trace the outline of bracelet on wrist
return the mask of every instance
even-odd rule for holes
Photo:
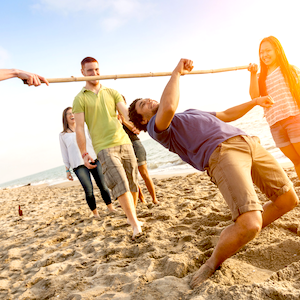
[[[87,152],[82,154],[82,155],[83,160],[85,156],[89,154]]]
[[[70,170],[66,170],[66,172],[70,172]]]

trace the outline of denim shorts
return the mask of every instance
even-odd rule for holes
[[[132,142],[132,143],[137,160],[138,164],[138,166],[141,166],[146,164],[146,153],[145,149],[140,140],[136,140]]]
[[[251,211],[262,211],[263,209],[255,190],[253,183],[271,200],[274,201],[280,196],[289,191],[293,186],[286,174],[279,164],[271,154],[261,146],[257,137],[245,136],[236,136],[225,141],[217,146],[209,160],[209,166],[207,169],[208,175],[210,175],[212,180],[218,187],[229,207],[232,214],[232,220],[234,221],[242,214]]]
[[[276,145],[278,148],[282,148],[290,145],[291,144],[299,143],[300,141],[300,114],[297,114],[299,115],[289,117],[283,120],[277,122],[273,125],[270,127],[272,135]]]
[[[126,144],[101,150],[97,155],[100,162],[102,166],[103,175],[104,175],[106,184],[111,191],[113,199],[115,199],[127,192],[138,192],[138,170],[137,161],[131,144]]]

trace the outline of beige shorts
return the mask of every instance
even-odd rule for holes
[[[249,211],[264,211],[255,191],[253,183],[272,201],[276,200],[279,196],[289,191],[294,186],[286,174],[274,157],[260,145],[258,137],[242,136],[236,136],[225,141],[219,145],[217,147],[210,157],[209,164],[207,171],[213,181],[218,187],[229,207],[231,211],[233,222],[237,219],[239,215]]]
[[[111,191],[113,199],[116,199],[120,196],[127,192],[138,192],[138,169],[136,157],[134,153],[132,145],[127,144],[104,149],[100,151],[97,156],[102,166],[103,175],[104,175],[106,184]]]

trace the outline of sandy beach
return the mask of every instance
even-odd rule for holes
[[[160,203],[157,207],[152,203],[144,184],[140,182],[148,204],[139,203],[137,209],[138,218],[145,223],[143,229],[145,234],[134,241],[131,240],[131,229],[118,203],[114,202],[119,213],[113,214],[108,212],[98,190],[96,190],[97,204],[101,219],[97,220],[92,217],[84,198],[84,193],[78,182],[53,186],[29,186],[7,190],[0,190],[0,219],[1,229],[0,262],[0,299],[80,299],[147,300],[166,299],[170,300],[189,299],[197,300],[226,299],[242,300],[247,299],[300,299],[300,211],[299,206],[263,230],[257,238],[248,244],[219,268],[211,278],[194,290],[190,288],[189,283],[194,273],[210,256],[222,230],[232,222],[230,212],[221,194],[205,173],[200,172],[179,176],[153,178]],[[300,183],[293,169],[285,168],[294,185],[298,196],[300,195]],[[257,193],[262,203],[267,201],[263,194]],[[19,217],[18,208],[20,204],[23,215]]]

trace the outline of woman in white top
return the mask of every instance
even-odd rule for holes
[[[115,211],[111,201],[110,191],[106,185],[104,179],[101,166],[94,151],[88,131],[86,134],[87,149],[89,153],[93,158],[97,167],[93,169],[89,169],[85,167],[77,144],[75,131],[76,125],[73,113],[71,107],[67,107],[63,112],[62,118],[63,126],[63,131],[59,135],[61,151],[66,170],[67,178],[72,181],[73,179],[69,168],[72,168],[84,189],[87,203],[95,218],[100,218],[96,207],[96,203],[90,173],[94,178],[96,183],[100,190],[103,199],[106,204],[109,211]]]
[[[270,95],[275,103],[269,108],[264,108],[266,119],[270,127],[272,135],[277,147],[282,151],[284,155],[290,159],[293,163],[299,179],[300,179],[300,89],[299,80],[300,70],[294,66],[289,64],[282,46],[278,39],[272,36],[269,36],[261,41],[259,49],[260,65],[260,73],[257,77],[258,66],[255,64],[250,64],[248,69],[251,73],[250,88],[250,95],[252,99],[262,96]]]

